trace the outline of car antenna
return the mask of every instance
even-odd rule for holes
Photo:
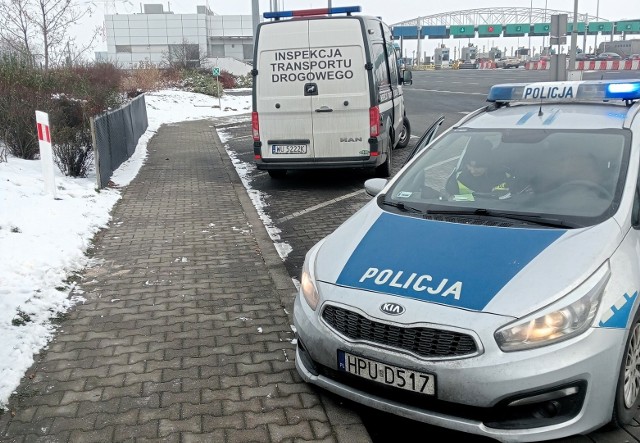
[[[542,106],[540,104],[539,113],[538,111],[538,116],[543,116]]]

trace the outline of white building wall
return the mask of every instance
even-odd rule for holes
[[[181,44],[185,41],[199,45],[201,57],[207,55],[209,45],[217,45],[218,50],[224,49],[224,56],[244,60],[246,53],[244,45],[251,45],[253,28],[251,15],[174,14],[165,13],[163,14],[125,14],[105,15],[105,26],[107,45],[107,58],[126,68],[134,67],[137,63],[147,61],[157,64],[163,63],[170,44]]]

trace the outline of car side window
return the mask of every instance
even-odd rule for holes
[[[398,70],[397,66],[396,53],[393,43],[387,43],[388,62],[390,77],[390,82],[392,86],[398,86]]]
[[[389,80],[387,71],[385,50],[384,49],[384,45],[381,43],[376,43],[372,44],[373,52],[374,76],[378,87],[385,86],[389,86]]]

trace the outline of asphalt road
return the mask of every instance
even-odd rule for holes
[[[364,181],[373,176],[370,172],[353,170],[289,171],[285,179],[273,180],[267,173],[253,169],[247,176],[250,187],[261,192],[264,212],[272,226],[278,229],[281,240],[291,246],[291,251],[284,262],[291,278],[299,279],[305,253],[318,241],[336,228],[370,199],[363,191]],[[393,151],[393,173],[398,172],[416,139],[441,115],[445,115],[445,120],[440,130],[444,131],[470,112],[486,105],[486,95],[493,84],[551,80],[549,71],[529,71],[522,69],[505,70],[476,70],[414,71],[413,85],[405,85],[405,99],[407,114],[411,123],[412,141],[406,149]],[[468,443],[495,442],[495,440],[430,426],[357,405],[345,402],[360,414],[374,442],[405,441],[428,441],[432,442],[461,441]],[[250,121],[245,122],[218,120],[215,127],[230,137],[226,144],[238,159],[253,166],[253,157]],[[555,441],[563,443],[577,443],[586,442],[611,443],[640,442],[640,425],[637,421],[624,430],[600,430],[585,436],[577,436]],[[629,73],[603,73],[586,73],[584,79],[621,78],[635,76]]]

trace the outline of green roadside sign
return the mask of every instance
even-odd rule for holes
[[[214,76],[218,77],[220,74],[220,68],[218,67],[213,67],[212,71],[213,75]]]
[[[475,36],[475,29],[474,25],[470,24],[471,25],[454,25],[450,26],[450,35],[456,38],[470,38]]]

